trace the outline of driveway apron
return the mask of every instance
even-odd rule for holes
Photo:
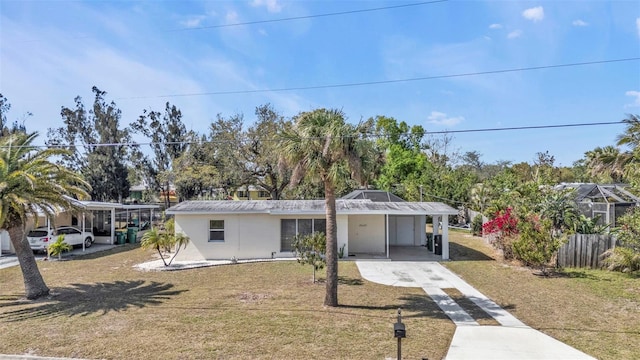
[[[456,325],[456,330],[446,357],[447,360],[466,359],[595,359],[557,340],[527,326],[456,275],[437,262],[369,261],[357,261],[356,263],[363,278],[369,281],[391,286],[422,288]],[[456,289],[498,322],[501,326],[481,326],[442,289]]]

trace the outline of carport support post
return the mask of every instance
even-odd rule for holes
[[[436,249],[435,242],[435,236],[439,234],[439,222],[440,216],[432,216],[432,221],[433,233],[432,237],[433,241],[432,252],[435,253],[435,247]]]
[[[113,208],[111,208],[111,221],[110,228],[111,232],[110,241],[110,245],[112,245],[114,244],[115,226],[116,217],[115,216],[115,207]]]
[[[386,257],[389,258],[389,214],[385,214],[385,222],[386,238],[385,236],[386,242]]]
[[[82,239],[82,245],[83,253],[85,250],[85,243],[84,239],[85,225],[85,214],[83,210],[82,215],[82,225],[81,234],[83,238]]]
[[[448,215],[443,215],[442,228],[442,260],[448,260],[449,258],[449,250],[448,229]]]

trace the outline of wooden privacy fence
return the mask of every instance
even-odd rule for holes
[[[603,267],[601,256],[605,251],[615,247],[616,239],[610,235],[584,234],[575,234],[569,237],[568,242],[561,247],[558,251],[557,260],[557,266],[562,267],[589,268],[597,269]]]

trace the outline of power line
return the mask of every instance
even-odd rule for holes
[[[624,121],[616,121],[612,122],[581,123],[567,124],[557,124],[515,127],[491,128],[457,130],[447,131],[426,131],[425,135],[460,133],[488,132],[497,131],[509,131],[520,130],[543,129],[578,127],[611,125],[624,124]],[[213,143],[219,143],[230,142],[234,140],[209,140],[205,141],[198,140],[194,141],[157,142],[135,142],[113,143],[101,143],[73,145],[56,144],[48,145],[33,145],[27,146],[33,148],[53,148],[86,147],[106,147],[129,146],[133,146],[137,147],[141,146],[164,145],[187,145]],[[379,134],[364,134],[366,138],[379,138],[384,136]],[[263,142],[276,142],[281,140],[275,139],[264,139]],[[307,137],[303,139],[323,139],[323,137]],[[10,146],[4,146],[5,149]]]
[[[613,63],[620,62],[639,61],[640,57],[613,59],[594,61],[559,64],[505,69],[492,70],[476,72],[452,74],[430,76],[387,80],[321,85],[293,87],[267,89],[245,90],[238,90],[207,92],[149,96],[141,96],[116,98],[116,100],[147,99],[158,98],[186,97],[197,96],[220,95],[246,94],[272,92],[278,92],[321,89],[354,87],[397,83],[422,81],[440,79],[474,76],[528,71],[560,68]]]
[[[462,133],[483,132],[502,131],[521,130],[538,129],[557,128],[576,127],[595,126],[606,125],[619,124],[623,124],[623,121],[617,121],[613,122],[605,122],[589,123],[567,124],[546,125],[530,126],[514,127],[492,128],[476,129],[454,130],[434,131],[430,132],[428,131],[424,133],[428,134],[441,134]]]
[[[252,25],[270,23],[290,21],[315,18],[336,16],[354,14],[358,13],[371,12],[418,6],[439,3],[446,2],[449,0],[435,0],[433,1],[429,1],[382,7],[375,8],[361,9],[346,11],[300,16],[263,20],[226,24],[183,28],[168,30],[174,32],[195,30],[212,29],[230,27]]]

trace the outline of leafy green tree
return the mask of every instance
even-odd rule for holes
[[[92,90],[94,94],[94,102],[91,110],[87,111],[79,96],[75,98],[75,109],[63,107],[61,113],[65,126],[55,129],[49,129],[47,144],[53,146],[67,147],[71,152],[61,158],[62,164],[81,173],[91,186],[91,199],[101,201],[110,201],[115,200],[120,202],[129,195],[130,184],[128,180],[127,162],[130,156],[129,147],[124,144],[131,141],[129,131],[120,127],[121,112],[113,101],[109,103],[105,99],[106,92],[102,91],[94,86]]]
[[[29,111],[23,115],[23,121],[15,120],[10,128],[9,123],[7,115],[12,106],[5,97],[0,93],[0,136],[8,135],[9,134],[19,132],[26,133],[26,128],[24,124],[26,118],[32,115]]]
[[[147,182],[153,190],[161,192],[165,195],[163,200],[166,208],[170,207],[170,186],[174,181],[175,175],[173,169],[174,162],[187,151],[189,141],[193,140],[194,133],[187,131],[182,119],[182,113],[176,106],[166,102],[164,114],[154,111],[145,110],[138,120],[130,125],[133,131],[142,134],[149,139],[153,157],[150,158],[138,149],[135,156],[137,164]]]
[[[307,264],[313,266],[313,283],[316,283],[316,271],[324,268],[326,263],[325,259],[326,243],[326,235],[320,232],[314,232],[313,234],[303,235],[296,235],[292,243],[297,259],[298,263],[305,265]]]
[[[324,189],[326,213],[326,249],[327,271],[326,291],[324,304],[328,306],[338,306],[338,259],[336,213],[336,184],[341,178],[348,177],[359,178],[362,160],[359,150],[366,134],[371,130],[360,124],[356,126],[346,123],[342,111],[336,110],[319,109],[309,112],[301,113],[296,117],[294,126],[283,133],[282,150],[291,164],[295,164],[292,177],[292,185],[297,184],[303,178],[317,178],[324,184]]]
[[[291,122],[286,120],[269,104],[256,107],[255,114],[258,120],[242,134],[242,142],[238,148],[240,155],[243,160],[244,171],[246,175],[242,177],[248,179],[248,182],[258,185],[270,194],[270,199],[277,200],[282,198],[284,192],[290,181],[292,170],[285,158],[278,150],[278,138],[284,129],[291,126]]]
[[[192,144],[184,154],[175,160],[173,165],[174,173],[174,183],[177,194],[181,200],[198,198],[199,196],[212,197],[217,194],[217,190],[220,184],[219,180],[220,176],[217,168],[210,152],[210,147],[207,142],[206,136],[202,135],[200,141]]]
[[[70,210],[74,208],[70,197],[74,196],[84,198],[89,196],[86,190],[89,186],[80,175],[62,166],[52,163],[49,158],[68,155],[68,151],[60,149],[42,149],[32,144],[37,134],[16,133],[0,138],[0,228],[7,229],[20,264],[24,280],[27,299],[35,299],[46,295],[50,292],[39,271],[32,251],[24,233],[24,226],[30,216],[36,217],[43,214],[53,219],[57,210],[62,209]]]

